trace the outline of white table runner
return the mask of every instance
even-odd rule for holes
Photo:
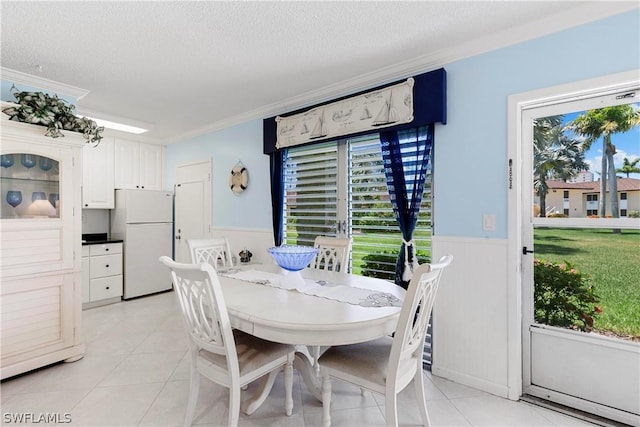
[[[309,279],[302,278],[298,273],[289,273],[286,275],[255,270],[239,270],[234,268],[224,271],[219,271],[219,275],[235,279],[279,288],[289,290],[295,290],[301,293],[339,301],[351,304],[369,307],[378,307],[401,306],[402,302],[399,298],[392,294],[375,290],[350,286],[328,283],[322,280],[316,281]]]

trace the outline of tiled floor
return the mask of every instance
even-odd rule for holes
[[[74,363],[62,363],[5,381],[0,385],[3,425],[18,425],[9,417],[24,414],[31,414],[36,418],[43,414],[57,414],[61,422],[70,417],[71,423],[63,425],[94,426],[178,426],[182,424],[188,393],[189,360],[186,356],[186,341],[173,292],[157,295],[83,311],[83,328],[87,351],[84,358]],[[428,408],[433,425],[440,426],[558,426],[590,425],[584,421],[522,402],[513,402],[424,373]],[[263,406],[250,416],[241,414],[239,425],[244,426],[293,426],[300,427],[321,426],[322,405],[307,390],[299,377],[294,374],[294,409],[291,417],[284,416],[282,373],[280,374],[271,394]],[[362,397],[359,389],[334,381],[333,388],[332,420],[334,426],[383,426],[384,398],[367,393]],[[203,379],[194,424],[202,426],[225,426],[227,418],[227,391]],[[399,401],[399,421],[402,426],[421,426],[419,412],[416,407],[412,387],[408,387],[401,395]],[[44,421],[32,425],[47,425]]]

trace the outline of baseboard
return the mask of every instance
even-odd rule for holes
[[[470,387],[504,398],[509,398],[509,390],[505,385],[493,383],[486,380],[446,369],[438,367],[437,364],[432,364],[431,369],[432,375],[444,378],[466,386]]]

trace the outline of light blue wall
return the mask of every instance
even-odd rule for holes
[[[434,209],[435,233],[441,236],[507,238],[507,99],[508,95],[624,71],[640,68],[640,13],[636,10],[627,13],[512,46],[445,65],[448,82],[448,124],[436,126],[435,149],[435,194]],[[167,147],[167,183],[173,186],[175,165],[191,160],[209,156],[214,159],[213,208],[213,226],[221,227],[271,228],[268,159],[262,152],[262,121],[256,120]],[[249,168],[251,178],[249,189],[238,198],[226,188],[229,171],[239,159]],[[496,214],[496,231],[488,233],[482,230],[482,214]]]
[[[509,95],[640,68],[640,18],[638,10],[456,62],[446,65],[448,93],[448,125],[437,127],[435,135],[435,184],[434,218],[436,235],[507,238],[507,101]],[[482,230],[482,217],[484,213],[496,214],[496,231],[489,233]]]
[[[263,137],[262,120],[255,120],[240,125],[190,139],[186,141],[166,146],[166,182],[169,188],[173,188],[175,181],[175,170],[178,165],[208,158],[212,158],[213,227],[229,227],[271,229],[271,209],[269,175],[269,157],[262,154],[262,143]],[[228,183],[230,171],[240,160],[248,170],[249,184],[247,189],[239,195],[235,195],[230,189]]]

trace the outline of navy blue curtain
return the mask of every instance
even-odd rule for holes
[[[284,159],[286,150],[270,153],[270,176],[273,230],[274,240],[275,246],[279,246],[282,244],[283,232],[282,228],[283,224],[284,181],[283,177]]]
[[[413,241],[413,234],[418,219],[433,139],[434,131],[434,124],[402,131],[393,130],[380,132],[380,137],[384,169],[388,190],[394,213],[403,237],[396,266],[395,279],[396,284],[406,289],[411,278],[413,269],[417,266],[416,250]]]

